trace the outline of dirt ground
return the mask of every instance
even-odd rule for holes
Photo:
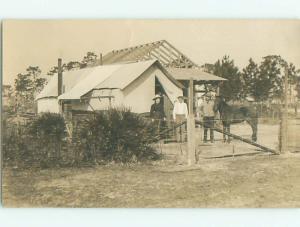
[[[146,165],[122,166],[118,165],[100,166],[93,168],[26,171],[10,169],[4,169],[3,176],[3,206],[8,207],[300,207],[300,154],[279,155],[281,156],[257,155],[253,157],[246,157],[205,160],[192,167],[171,164],[163,161]]]
[[[197,152],[200,159],[206,159],[226,157],[235,156],[246,155],[250,155],[261,154],[262,150],[249,144],[243,142],[238,140],[234,140],[230,143],[223,143],[223,134],[216,132],[214,134],[215,143],[202,143],[203,139],[203,128],[196,128],[196,140]],[[274,150],[278,151],[279,144],[278,140],[279,128],[279,124],[268,125],[270,124],[260,124],[258,128],[258,143]],[[171,158],[176,159],[186,159],[179,156],[185,155],[187,151],[186,143],[176,143],[162,144],[162,143],[157,146],[157,150]],[[252,131],[249,125],[245,123],[234,125],[231,126],[231,133],[235,134],[247,139],[251,140]]]

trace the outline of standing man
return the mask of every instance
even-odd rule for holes
[[[161,96],[159,95],[155,95],[154,99],[153,97],[154,102],[155,103],[151,105],[150,113],[150,117],[155,124],[157,124],[157,128],[159,134],[160,132],[160,131],[163,126],[163,121],[165,118],[164,108],[161,101]]]
[[[214,130],[213,132],[214,124],[214,119],[215,113],[213,109],[214,105],[214,103],[210,95],[208,93],[205,97],[205,100],[202,105],[202,111],[204,127],[204,143],[208,142],[207,141],[207,132],[209,128],[210,130],[210,142],[213,143],[214,141]]]
[[[201,109],[204,101],[204,97],[203,95],[197,98],[196,109],[196,115],[199,121],[200,120],[201,122],[202,118],[202,111]]]
[[[187,120],[188,112],[187,104],[182,101],[184,101],[184,97],[183,96],[179,96],[177,102],[175,102],[173,112],[173,118],[176,124],[179,124]],[[185,132],[185,126],[184,124],[179,127],[176,128],[176,136],[177,142],[183,142],[182,134]]]

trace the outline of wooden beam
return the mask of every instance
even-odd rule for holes
[[[58,60],[58,96],[60,96],[63,92],[63,78],[61,77],[63,77],[62,73],[63,75],[62,64],[62,60],[60,57]],[[59,100],[59,112],[62,113],[63,113],[63,100]]]
[[[163,48],[168,52],[169,52],[169,55],[172,55],[176,58],[174,59],[179,59],[180,57],[180,53],[177,52],[170,47],[167,43],[164,43],[160,46]]]
[[[167,53],[164,49],[164,46],[163,45],[159,45],[161,46],[157,49],[160,51],[166,56],[168,56],[171,60],[172,62],[176,60],[176,58],[172,57],[172,55]]]
[[[82,97],[81,100],[87,100],[94,99],[98,99],[101,98],[99,99],[103,98],[101,99],[108,98],[114,98],[116,97],[112,95],[109,95],[105,96],[96,96],[86,97]]]
[[[159,58],[159,56],[157,56],[157,55],[152,52],[154,51],[150,52],[149,53],[149,54],[156,58],[156,59],[160,61],[165,65],[167,65],[167,61],[166,63],[163,59]]]
[[[59,97],[62,93],[62,88],[63,84],[61,83],[63,83],[62,72],[62,60],[60,57],[58,60],[58,95]]]
[[[103,65],[103,56],[101,52],[99,55],[99,61],[100,65]]]
[[[164,42],[165,43],[175,51],[181,55],[185,58],[194,66],[199,68],[200,67],[185,55],[182,53],[180,51],[167,41],[165,39]]]
[[[286,65],[285,67],[284,86],[284,110],[281,119],[281,123],[280,127],[281,127],[280,138],[281,142],[280,140],[281,147],[280,145],[280,152],[283,153],[287,152],[288,148],[287,140],[288,134],[288,69]]]
[[[170,60],[171,59],[169,59],[164,56],[156,49],[152,50],[152,52],[156,53],[159,57],[160,60],[161,58],[165,60],[166,62],[166,64],[170,64],[171,63]]]
[[[127,55],[131,52],[127,49],[123,49],[121,54],[120,52],[113,60],[115,62],[119,61],[127,57],[125,56]]]
[[[189,98],[189,114],[193,115],[194,114],[193,111],[194,95],[194,83],[193,78],[190,78],[189,83],[189,94],[188,92]]]
[[[268,148],[253,141],[252,140],[246,139],[240,136],[227,132],[226,132],[219,128],[213,128],[213,130],[218,132],[224,134],[233,138],[249,144],[262,149],[262,151],[274,153],[272,154],[278,154],[278,152],[272,149]],[[196,124],[203,126],[204,126],[204,122],[197,120],[196,119]]]
[[[143,45],[144,50],[143,50],[141,55],[139,57],[142,55],[147,55],[148,53],[149,57],[151,55],[157,59],[162,61],[165,65],[166,63],[159,58],[160,57],[152,53],[156,49],[158,48],[160,44],[159,42],[154,42],[156,43],[152,43]],[[141,51],[141,48],[139,48],[139,51]]]
[[[194,89],[193,78],[191,78],[189,82],[189,94],[188,92],[189,98],[189,112],[187,120],[187,146],[188,150],[187,157],[187,163],[188,165],[192,165],[195,164],[196,152],[196,147],[195,128],[195,121],[193,108],[194,98]]]
[[[122,57],[124,58],[121,60],[131,61],[135,61],[137,60],[136,58],[137,53],[138,55],[137,51],[137,48],[132,48],[134,47],[130,48],[129,49],[126,55]]]
[[[149,57],[147,57],[147,53],[149,53],[149,51],[150,47],[148,46],[143,46],[138,48],[135,50],[135,51],[139,53],[139,54],[135,56],[136,60],[140,60],[141,57],[143,60],[149,60]]]

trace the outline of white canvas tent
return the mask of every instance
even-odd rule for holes
[[[66,103],[70,104],[72,110],[99,110],[108,108],[110,106],[121,107],[119,106],[129,107],[133,112],[140,113],[149,112],[152,102],[152,98],[155,94],[155,81],[159,81],[160,86],[162,87],[166,95],[173,104],[178,96],[182,94],[182,85],[174,79],[172,75],[163,68],[157,60],[151,60],[140,62],[122,64],[104,65],[78,70],[63,72],[62,81],[63,91],[62,95],[58,96],[58,74],[54,75],[46,86],[36,98],[38,110],[39,113],[44,112],[53,112],[58,113],[60,109],[59,103]]]

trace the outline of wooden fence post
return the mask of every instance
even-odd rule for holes
[[[287,143],[288,131],[288,92],[288,70],[286,65],[285,69],[284,84],[284,109],[283,113],[281,117],[280,132],[280,153],[285,153],[288,149]]]
[[[58,70],[58,82],[57,87],[58,85],[58,90],[57,92],[59,97],[63,92],[63,80],[62,76],[63,72],[62,67],[62,59],[60,58],[58,58],[58,66],[57,64]],[[61,115],[63,112],[63,100],[58,101],[59,103],[59,111]]]
[[[189,104],[189,112],[187,120],[187,151],[188,149],[187,156],[187,163],[188,165],[192,165],[195,164],[195,156],[196,152],[195,139],[195,121],[193,108],[194,106],[194,89],[193,78],[191,78],[189,82],[189,89],[188,96]]]

